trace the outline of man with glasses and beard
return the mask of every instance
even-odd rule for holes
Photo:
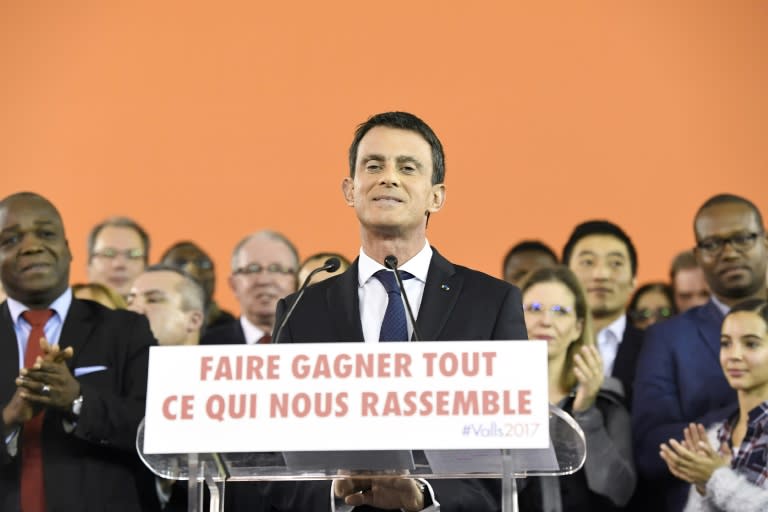
[[[713,296],[706,303],[648,329],[638,364],[634,388],[633,431],[636,461],[639,473],[651,491],[638,497],[647,502],[643,509],[678,511],[683,509],[689,486],[671,475],[659,454],[660,445],[674,438],[680,440],[684,428],[691,423],[700,423],[707,426],[728,416],[737,406],[735,394],[726,381],[719,364],[720,326],[725,315],[736,303],[752,298],[766,299],[766,268],[768,264],[768,242],[761,214],[752,202],[736,195],[722,194],[708,199],[699,209],[694,219],[695,255],[704,273]],[[649,503],[652,498],[659,503]]]

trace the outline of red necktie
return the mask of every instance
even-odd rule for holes
[[[262,337],[257,340],[257,344],[267,344],[271,343],[271,339],[272,339],[270,334],[264,334]]]
[[[41,443],[41,433],[44,414],[38,413],[24,425],[21,434],[21,512],[45,512],[45,501],[43,479],[43,467]],[[32,328],[28,338],[24,361],[24,365],[27,369],[33,366],[38,356],[42,355],[40,340],[44,335],[44,327],[47,321],[53,314],[53,310],[27,310],[21,314]]]

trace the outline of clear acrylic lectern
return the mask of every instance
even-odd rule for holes
[[[583,432],[573,418],[556,406],[550,405],[549,413],[550,445],[549,449],[497,450],[462,450],[412,451],[412,463],[394,465],[407,467],[394,467],[363,470],[356,468],[351,471],[345,462],[354,458],[359,452],[329,452],[329,456],[324,458],[316,452],[308,453],[301,464],[296,463],[297,455],[305,452],[224,453],[176,454],[147,454],[143,453],[144,427],[143,421],[137,433],[137,451],[149,469],[159,477],[175,480],[188,480],[189,512],[202,511],[204,486],[210,491],[210,512],[223,512],[225,483],[237,481],[327,480],[352,476],[358,471],[364,471],[367,479],[378,475],[389,477],[396,475],[433,479],[456,478],[502,478],[502,511],[517,512],[517,479],[533,476],[556,476],[574,473],[583,466],[586,456],[586,445]]]

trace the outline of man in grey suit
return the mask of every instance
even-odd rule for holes
[[[519,289],[491,276],[451,263],[428,244],[426,233],[429,217],[444,208],[446,194],[444,157],[441,143],[430,127],[414,115],[402,112],[377,114],[358,127],[349,152],[350,175],[343,180],[342,188],[345,202],[354,209],[360,225],[361,249],[358,258],[347,272],[309,287],[280,334],[279,343],[327,342],[331,341],[376,343],[385,339],[389,323],[390,296],[385,283],[393,273],[385,264],[385,259],[394,256],[403,275],[405,292],[413,309],[420,341],[518,339],[527,339]],[[448,510],[496,510],[499,506],[499,481],[464,480],[424,481],[405,479],[363,481],[351,479],[334,482],[335,511],[359,505],[376,509],[439,510],[440,504]],[[295,295],[279,301],[275,325],[280,325],[288,307],[296,299]],[[413,337],[414,327],[404,314],[401,342]],[[394,293],[394,303],[402,303],[398,291]],[[294,504],[293,508],[308,510],[312,507]]]

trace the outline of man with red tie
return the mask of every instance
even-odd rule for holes
[[[47,199],[34,193],[21,192],[0,200],[0,279],[9,297],[0,306],[0,406],[3,420],[0,441],[0,512],[19,512],[101,510],[141,511],[135,475],[140,462],[135,449],[136,430],[144,414],[147,374],[148,350],[155,342],[145,318],[131,312],[110,310],[94,302],[74,299],[69,284],[69,271],[72,258],[59,212]]]

